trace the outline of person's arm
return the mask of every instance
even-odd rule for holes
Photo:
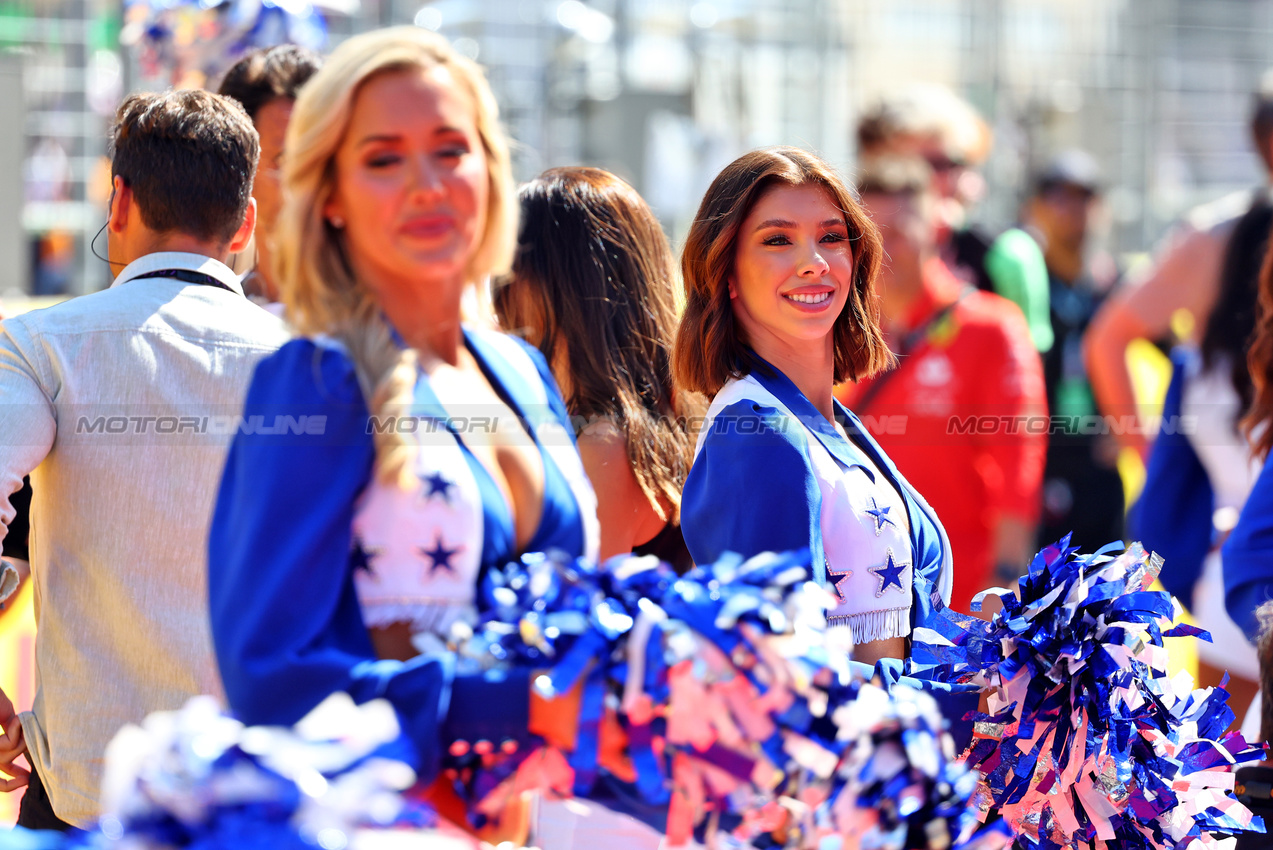
[[[1273,598],[1273,463],[1266,462],[1243,508],[1238,522],[1222,547],[1222,565],[1225,588],[1225,601],[1228,614],[1253,644],[1260,634],[1260,624],[1255,612],[1261,604]]]
[[[1134,390],[1126,359],[1127,346],[1136,338],[1155,340],[1167,337],[1171,332],[1173,314],[1182,309],[1190,312],[1198,328],[1205,324],[1217,294],[1223,254],[1223,241],[1210,231],[1187,229],[1172,238],[1161,256],[1146,275],[1132,280],[1109,298],[1094,317],[1084,337],[1084,359],[1094,396],[1102,413],[1116,417],[1139,414]],[[1136,449],[1145,458],[1150,441],[1139,429],[1122,429],[1114,436],[1121,446]]]
[[[490,707],[465,728],[471,709],[460,711],[447,725],[453,678],[451,656],[418,657],[407,662],[377,660],[359,611],[350,564],[354,503],[372,474],[373,452],[366,408],[350,361],[343,353],[302,341],[291,343],[258,366],[243,413],[273,423],[275,416],[326,416],[320,433],[238,434],[232,444],[213,517],[209,545],[209,594],[214,644],[230,708],[247,724],[293,724],[331,693],[344,690],[358,702],[384,697],[394,705],[427,778],[438,762],[443,727],[453,736],[486,737],[494,719],[525,737],[529,695],[524,674],[502,682],[468,681],[457,684],[456,705]]]
[[[20,320],[12,319],[0,324],[0,538],[6,537],[8,525],[16,516],[11,496],[21,488],[23,478],[41,462],[51,449],[56,433],[56,418],[52,403],[41,378],[39,346]],[[9,791],[26,785],[30,773],[13,761],[26,751],[22,728],[11,701],[0,690],[0,771],[10,778],[0,777],[0,790]],[[17,590],[16,583],[6,591],[8,596]],[[5,571],[12,580],[16,568]]]
[[[578,436],[578,446],[585,471],[594,488],[597,498],[597,512],[600,525],[600,557],[603,561],[613,556],[625,554],[657,532],[662,523],[638,482],[629,460],[625,436],[612,422],[594,423]]]
[[[56,414],[44,379],[46,362],[39,343],[20,318],[0,323],[0,540],[7,538],[9,525],[14,521],[18,511],[15,496],[22,490],[24,477],[37,467],[52,448],[57,426]],[[6,553],[15,547],[8,543]]]
[[[747,558],[768,551],[778,552],[810,549],[814,576],[823,575],[819,507],[821,496],[807,459],[788,432],[800,425],[777,415],[775,411],[744,400],[725,408],[715,417],[702,447],[693,462],[682,495],[681,524],[685,542],[696,564],[711,564],[729,551]]]
[[[6,776],[0,776],[0,792],[10,792],[29,785],[30,770],[15,763],[15,759],[26,754],[26,746],[19,716],[7,695],[0,689],[0,772]]]
[[[1017,304],[1025,318],[1033,347],[1041,353],[1050,350],[1055,340],[1051,324],[1049,283],[1046,262],[1037,242],[1026,232],[1018,228],[1011,228],[999,236],[992,245],[985,258],[985,268],[993,283],[997,293]]]
[[[994,555],[998,582],[1009,584],[1024,571],[1032,554],[1041,502],[1041,490],[1047,450],[1047,430],[1038,426],[1047,422],[1047,400],[1041,360],[1030,344],[1026,329],[1015,315],[1005,313],[1004,320],[989,341],[990,368],[981,384],[987,410],[1011,417],[1017,425],[985,438],[987,452],[997,468],[1002,484],[997,502],[986,507],[992,512]]]

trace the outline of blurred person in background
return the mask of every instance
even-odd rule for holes
[[[273,247],[274,227],[281,204],[281,186],[280,179],[285,135],[298,92],[321,66],[322,57],[308,49],[290,43],[271,48],[254,50],[242,58],[225,73],[218,90],[219,94],[233,98],[244,106],[258,133],[260,140],[260,163],[254,179],[253,194],[257,204],[257,225],[253,244],[255,256],[246,258],[252,265],[243,278],[244,289],[251,299],[281,315],[280,297],[273,267]]]
[[[1224,402],[1244,411],[1252,399],[1244,358],[1225,357],[1225,351],[1242,348],[1252,327],[1259,270],[1273,217],[1268,179],[1273,170],[1273,71],[1269,71],[1255,95],[1250,124],[1251,139],[1266,174],[1266,183],[1254,190],[1235,193],[1190,211],[1181,225],[1163,243],[1152,265],[1144,273],[1132,275],[1125,286],[1105,303],[1092,322],[1085,341],[1085,355],[1093,391],[1102,413],[1118,417],[1138,413],[1126,356],[1127,347],[1133,339],[1166,340],[1181,330],[1186,339],[1200,344],[1202,370],[1227,379],[1233,391]],[[1152,437],[1141,428],[1131,428],[1118,435],[1120,443],[1147,456]]]
[[[683,572],[692,565],[679,528],[679,506],[693,445],[671,380],[670,353],[678,318],[674,299],[674,257],[660,224],[639,194],[623,180],[601,169],[578,167],[549,170],[520,189],[521,219],[518,247],[509,278],[495,293],[495,308],[502,328],[522,336],[538,348],[552,368],[572,418],[585,420],[577,439],[584,466],[597,492],[601,559],[625,553],[654,554]]]
[[[29,472],[32,480],[31,575],[37,600],[36,699],[32,710],[14,718],[11,702],[0,694],[0,769],[13,777],[7,788],[29,782],[17,823],[36,830],[91,826],[97,819],[103,752],[118,729],[155,711],[180,709],[193,695],[221,693],[208,625],[206,550],[208,524],[228,438],[207,427],[207,416],[238,411],[256,363],[287,338],[280,321],[249,303],[226,259],[246,246],[253,230],[255,207],[250,192],[258,155],[257,133],[238,103],[202,90],[132,95],[120,105],[111,135],[113,187],[106,227],[109,261],[116,274],[112,288],[0,322],[0,508],[0,534],[16,516],[10,497]],[[29,775],[12,760],[25,751],[32,766]],[[105,431],[107,416],[120,420],[125,430]]]
[[[1052,348],[1043,354],[1044,375],[1052,418],[1044,477],[1043,500],[1038,546],[1047,545],[1072,532],[1072,543],[1089,552],[1123,537],[1124,489],[1117,468],[1117,444],[1110,435],[1094,433],[1072,417],[1091,417],[1097,413],[1082,355],[1082,338],[1095,312],[1118,281],[1117,268],[1109,255],[1092,251],[1089,239],[1100,200],[1100,174],[1095,160],[1083,150],[1069,150],[1056,155],[1035,178],[1024,211],[1024,227],[1039,240],[1048,269],[1051,323],[1055,338]]]
[[[1260,286],[1255,333],[1246,358],[1251,382],[1252,402],[1241,422],[1242,431],[1249,443],[1253,462],[1262,465],[1245,501],[1236,524],[1221,540],[1222,567],[1226,609],[1234,621],[1252,642],[1260,634],[1261,624],[1255,610],[1273,596],[1273,465],[1267,462],[1273,443],[1273,254],[1272,250],[1266,257],[1260,275]],[[1169,435],[1165,433],[1158,438],[1158,444],[1167,444]],[[1244,467],[1234,471],[1238,475],[1248,469]]]
[[[1234,708],[1242,708],[1257,691],[1259,669],[1253,643],[1257,635],[1253,609],[1263,598],[1247,599],[1242,613],[1226,612],[1225,584],[1231,577],[1228,563],[1222,564],[1220,549],[1248,502],[1268,448],[1257,439],[1263,432],[1263,414],[1271,410],[1265,391],[1273,364],[1273,328],[1255,317],[1266,301],[1273,308],[1273,280],[1269,280],[1268,237],[1273,215],[1267,192],[1262,192],[1230,229],[1211,310],[1199,342],[1184,342],[1172,351],[1173,374],[1163,403],[1162,426],[1149,451],[1144,489],[1129,516],[1130,535],[1165,557],[1160,582],[1188,606],[1198,625],[1212,634],[1212,642],[1198,643],[1199,684],[1217,686],[1228,671]],[[1159,276],[1140,286],[1162,287]],[[1199,270],[1206,271],[1204,252]],[[1245,413],[1247,429],[1240,427]]]
[[[839,399],[860,415],[886,424],[877,428],[877,438],[901,471],[935,508],[950,536],[955,566],[951,607],[967,613],[973,595],[991,585],[1011,583],[1024,569],[1034,547],[1047,438],[1046,429],[1028,428],[1024,417],[1046,417],[1046,398],[1041,363],[1019,309],[1005,299],[974,288],[953,275],[939,255],[936,199],[928,166],[918,158],[877,158],[860,174],[859,189],[865,209],[881,231],[885,252],[879,288],[885,330],[899,363],[894,370],[839,388]]]
[[[927,162],[931,170],[938,252],[949,270],[957,277],[984,291],[997,293],[1016,304],[1024,314],[1032,343],[1039,352],[1047,352],[1054,342],[1049,317],[1048,277],[1044,259],[1035,241],[1020,228],[1010,228],[995,236],[970,221],[971,209],[985,193],[985,181],[976,170],[988,155],[992,141],[991,130],[973,107],[948,89],[934,85],[918,85],[886,97],[861,117],[858,127],[859,162],[865,165],[877,157],[919,157]]]

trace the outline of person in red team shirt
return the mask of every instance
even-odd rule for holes
[[[941,517],[952,544],[955,571],[951,607],[967,613],[973,595],[989,586],[1008,584],[1024,571],[1034,542],[1047,441],[1047,408],[1042,366],[1019,308],[1005,298],[973,289],[957,279],[938,257],[928,166],[918,159],[880,159],[869,162],[859,184],[863,203],[882,233],[886,258],[881,277],[881,308],[891,347],[900,356],[897,368],[862,383],[841,385],[836,395],[858,414],[899,468]]]

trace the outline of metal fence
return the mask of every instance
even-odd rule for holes
[[[994,227],[1013,221],[1031,172],[1057,150],[1080,146],[1094,154],[1106,173],[1109,247],[1118,252],[1144,251],[1188,207],[1263,180],[1246,128],[1250,95],[1273,60],[1273,0],[647,0],[366,0],[350,15],[327,15],[332,40],[388,23],[411,23],[440,30],[487,67],[517,147],[517,176],[526,178],[549,166],[581,162],[609,167],[632,181],[645,194],[675,237],[683,233],[706,184],[725,162],[757,144],[787,143],[813,148],[847,171],[853,167],[855,117],[867,103],[890,89],[919,81],[947,84],[978,106],[995,130],[996,143],[985,169],[990,191],[977,216]],[[103,216],[102,163],[107,116],[123,88],[140,82],[134,61],[117,47],[121,10],[108,0],[1,0],[0,45],[21,59],[24,163],[0,162],[0,198],[19,198],[30,257],[27,287],[57,284],[39,273],[49,234],[64,234],[72,256],[66,283],[73,292],[104,286],[108,275],[86,249]]]

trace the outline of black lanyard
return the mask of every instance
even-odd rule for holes
[[[176,279],[188,283],[217,287],[236,294],[241,294],[213,276],[202,272],[183,269],[164,269],[131,278],[130,281],[137,280],[160,278],[167,278]]]
[[[854,411],[860,416],[868,411],[871,403],[889,380],[897,375],[908,363],[911,355],[925,340],[931,330],[948,317],[971,292],[976,291],[970,286],[964,286],[955,301],[947,305],[932,315],[904,337],[897,352],[897,365],[889,371],[878,375],[862,394],[853,404]]]

